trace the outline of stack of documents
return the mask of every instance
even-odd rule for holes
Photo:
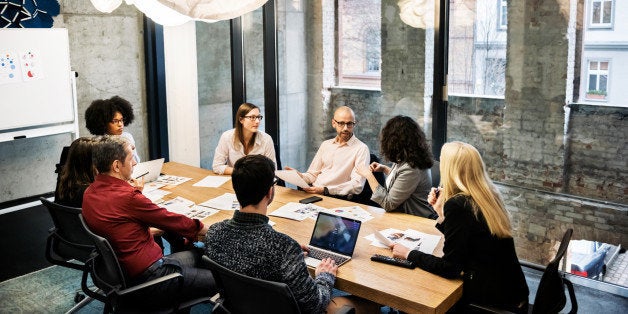
[[[165,202],[161,205],[169,211],[172,212],[187,216],[187,217],[201,220],[218,212],[218,210],[210,208],[203,207],[195,205],[191,200],[186,199],[182,197],[177,197],[173,199]]]

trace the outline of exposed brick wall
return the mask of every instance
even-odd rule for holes
[[[566,191],[573,194],[621,203],[628,204],[628,188],[626,180],[628,176],[628,160],[625,155],[628,148],[628,108],[614,107],[607,107],[570,104],[569,133],[570,137],[567,166],[568,170],[566,177]]]

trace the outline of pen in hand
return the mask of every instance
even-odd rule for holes
[[[139,179],[148,174],[149,174],[149,171],[146,171],[146,172],[136,177],[135,179]]]

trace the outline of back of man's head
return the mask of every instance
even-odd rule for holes
[[[272,186],[274,181],[275,173],[274,174],[275,167],[273,161],[262,155],[248,155],[236,161],[232,174],[232,184],[241,207],[258,204],[264,197]]]
[[[98,143],[96,144],[92,153],[92,160],[95,168],[97,169],[98,173],[106,173],[110,171],[113,163],[116,160],[124,161],[127,154],[125,147],[130,144],[127,139],[121,136],[113,135],[105,135],[97,138]]]

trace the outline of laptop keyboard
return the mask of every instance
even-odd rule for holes
[[[336,264],[339,265],[347,261],[349,258],[345,257],[329,252],[310,247],[310,249],[308,255],[309,256],[317,259],[322,260],[326,258],[330,258],[335,261]]]

